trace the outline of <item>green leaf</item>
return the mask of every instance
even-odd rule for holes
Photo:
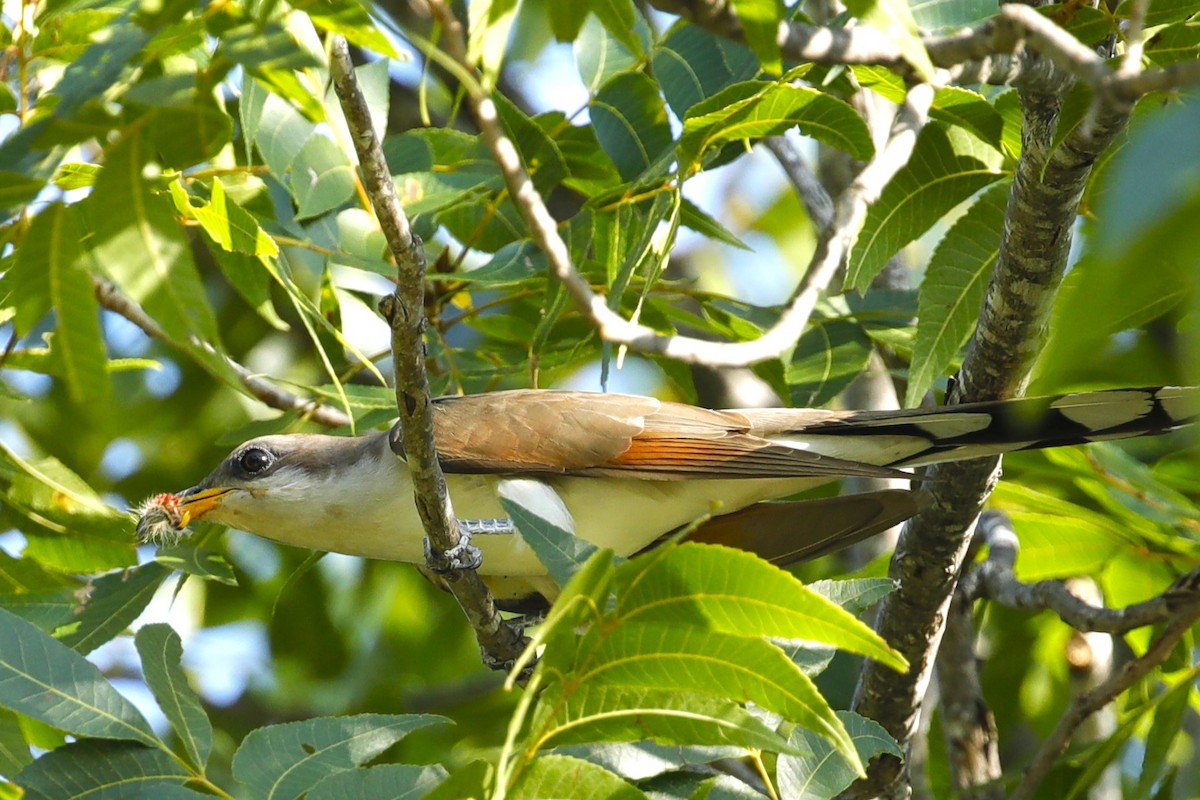
[[[681,197],[680,223],[689,228],[713,240],[747,251],[752,251],[752,248],[734,234],[725,226],[686,198]]]
[[[848,0],[846,6],[850,13],[881,32],[899,48],[906,61],[927,81],[933,78],[934,69],[920,37],[920,32],[907,0]]]
[[[306,800],[417,800],[446,779],[448,773],[439,765],[420,766],[401,764],[384,764],[366,768],[360,768],[336,773],[319,782],[306,794]]]
[[[643,55],[645,49],[638,30],[639,17],[632,0],[589,0],[591,10],[607,31],[632,53],[639,56]]]
[[[12,712],[5,710],[0,710],[0,774],[10,776],[15,775],[34,760],[20,725],[18,717]]]
[[[0,209],[8,209],[22,204],[34,198],[47,183],[44,179],[15,172],[0,170]]]
[[[603,26],[599,19],[593,16],[585,20],[579,36],[575,40],[574,51],[580,76],[589,94],[594,94],[608,81],[615,76],[635,69],[640,62],[640,58],[627,48]],[[639,28],[644,28],[645,22],[639,18]]]
[[[139,304],[174,338],[185,342],[190,332],[210,342],[218,339],[217,327],[187,241],[167,200],[151,192],[143,173],[147,160],[144,141],[138,132],[132,131],[108,150],[105,164],[93,192],[87,199],[88,221],[95,235],[94,255],[129,297]]]
[[[251,795],[262,800],[294,800],[334,773],[352,769],[376,756],[411,732],[449,720],[431,715],[396,715],[362,714],[348,717],[325,717],[258,728],[246,736],[234,756],[232,766],[234,778],[244,785]]]
[[[14,296],[17,300],[16,324],[20,330],[29,331],[44,312],[47,301],[56,313],[57,323],[53,346],[60,368],[58,373],[65,383],[73,401],[81,405],[104,402],[110,391],[110,383],[105,365],[106,353],[99,320],[99,310],[82,246],[83,232],[76,207],[54,202],[35,217],[17,256],[12,276]]]
[[[275,242],[258,224],[256,219],[228,196],[223,183],[217,178],[213,178],[210,203],[197,207],[183,191],[180,181],[173,181],[170,188],[180,211],[196,219],[213,240],[225,250],[256,256],[275,256],[279,254],[279,249]]]
[[[954,86],[944,86],[936,92],[930,112],[930,117],[952,125],[957,125],[965,128],[990,145],[998,149],[1001,147],[1004,122],[998,111],[979,93]]]
[[[853,615],[859,616],[896,588],[896,583],[890,578],[862,578],[847,580],[820,580],[807,585],[808,589],[825,597]]]
[[[910,161],[893,178],[872,206],[850,254],[846,280],[846,286],[864,291],[890,258],[902,247],[920,236],[957,205],[981,189],[1002,177],[1000,153],[961,128],[930,122],[921,132]]]
[[[622,624],[654,622],[696,626],[733,635],[800,639],[828,644],[875,659],[898,670],[907,669],[906,661],[871,629],[832,602],[804,586],[795,576],[749,553],[721,546],[684,542],[656,558],[633,560],[617,568],[618,594],[617,615]]]
[[[237,585],[237,580],[232,567],[224,557],[217,553],[182,542],[177,545],[159,548],[155,556],[156,561],[170,569],[183,571],[187,574],[231,586]]]
[[[546,7],[548,22],[556,40],[561,43],[572,42],[576,39],[585,21],[591,12],[591,2],[572,2],[570,3],[551,3]]]
[[[533,180],[536,188],[543,193],[548,193],[560,184],[567,175],[567,166],[562,154],[553,140],[537,122],[526,115],[512,102],[497,93],[496,102],[500,118],[519,153],[523,163]]]
[[[791,404],[795,407],[817,407],[825,404],[842,392],[866,369],[873,347],[870,338],[861,326],[850,320],[833,319],[808,327],[798,341],[786,371],[786,379],[790,389]]]
[[[26,789],[25,800],[62,800],[66,798],[86,798],[90,800],[117,800],[121,798],[152,797],[173,800],[181,796],[173,791],[192,777],[176,759],[166,752],[129,743],[88,740],[83,740],[64,745],[40,757],[16,777],[16,783]]]
[[[1191,17],[1200,9],[1195,0],[1157,0],[1146,11],[1144,23],[1148,28],[1175,22]],[[1128,19],[1132,16],[1135,5],[1133,0],[1122,0],[1113,14],[1117,19]]]
[[[599,549],[574,533],[574,521],[560,498],[546,482],[530,479],[506,479],[501,481],[497,489],[501,505],[517,527],[522,538],[533,550],[558,586],[565,587],[583,565]]]
[[[256,145],[265,163],[278,180],[284,181],[293,161],[303,146],[314,133],[315,125],[307,120],[288,103],[268,90],[264,85],[247,75],[242,82],[242,101],[239,106],[247,149],[251,141]]]
[[[99,165],[81,162],[62,164],[55,173],[53,180],[54,185],[63,190],[68,191],[73,189],[88,188],[94,185],[96,177],[103,168]]]
[[[1153,719],[1146,737],[1146,747],[1138,782],[1138,797],[1149,797],[1153,789],[1175,765],[1171,764],[1171,753],[1177,740],[1181,738],[1190,739],[1185,727],[1185,720],[1188,715],[1190,695],[1194,687],[1193,683],[1200,672],[1200,667],[1193,667],[1177,682],[1162,694],[1155,705]]]
[[[408,60],[398,53],[387,36],[376,27],[363,5],[355,0],[296,0],[288,5],[307,14],[315,26],[326,31],[343,35],[349,42],[394,60]]]
[[[5,506],[17,513],[5,521],[26,534],[28,539],[23,556],[62,572],[87,573],[127,566],[136,562],[129,520],[104,503],[82,479],[51,456],[33,462],[22,459],[0,442],[0,472],[8,472],[10,481]]]
[[[778,39],[779,26],[784,17],[785,10],[783,3],[778,0],[733,0],[732,7],[741,25],[748,45],[758,57],[764,69],[773,74],[782,73],[782,61]]]
[[[756,139],[777,134],[798,126],[801,132],[864,161],[874,151],[865,123],[846,103],[816,90],[779,83],[748,81],[733,85],[706,100],[692,106],[684,123],[684,130],[676,149],[681,172],[685,174],[697,168],[705,155],[731,142]]]
[[[788,741],[804,755],[781,755],[777,768],[778,789],[780,796],[796,800],[830,800],[849,786],[858,777],[852,767],[831,747],[829,742],[804,729],[795,729]],[[880,754],[886,753],[903,759],[903,754],[894,740],[883,727],[874,721],[843,710],[838,715],[854,743],[857,754],[863,763]]]
[[[558,798],[562,800],[646,800],[646,795],[614,774],[590,762],[566,756],[544,755],[533,760],[523,769],[517,782],[506,795],[514,800],[544,800],[548,798]]]
[[[149,115],[144,129],[147,134],[148,147],[164,167],[184,169],[215,158],[232,138],[233,124],[232,118],[214,103],[209,97],[183,106],[157,108]]]
[[[147,624],[137,632],[135,640],[145,681],[175,731],[191,764],[203,772],[212,746],[213,733],[211,723],[198,698],[189,685],[181,665],[182,645],[178,635],[168,624]]]
[[[354,170],[347,157],[332,140],[318,133],[314,133],[295,156],[291,173],[291,189],[297,203],[297,218],[312,217],[338,207],[353,197],[355,189]]]
[[[590,104],[591,119],[597,138],[616,166],[623,179],[631,180],[639,176],[655,163],[672,144],[673,140],[662,99],[653,80],[639,72],[626,72],[617,75],[603,85]]]
[[[557,664],[569,664],[577,635],[576,628],[595,618],[598,608],[605,606],[613,577],[613,554],[611,550],[600,550],[583,566],[563,589],[541,625],[531,631],[529,644],[513,666],[510,675],[518,675],[540,649],[545,648],[544,654],[536,667],[544,671]]]
[[[680,23],[653,49],[651,63],[655,76],[670,107],[680,119],[684,119],[692,106],[733,84],[751,79],[759,72],[759,64],[753,53],[741,45],[715,35],[694,24]]]
[[[153,746],[162,746],[141,713],[106,681],[99,669],[65,645],[53,639],[29,623],[0,608],[0,706],[22,713],[73,734],[101,738],[127,739]]]
[[[94,40],[82,56],[71,61],[53,91],[60,98],[54,112],[57,118],[67,120],[75,117],[83,105],[103,97],[122,75],[136,63],[149,37],[145,31],[131,21],[127,15],[104,25],[105,35],[102,40]]]
[[[925,0],[910,7],[916,23],[922,29],[933,31],[947,31],[971,27],[991,19],[996,16],[996,5],[990,0]]]
[[[620,742],[650,739],[664,745],[730,746],[747,750],[755,749],[771,752],[794,752],[787,741],[734,701],[697,693],[583,685],[567,688],[559,683],[550,686],[538,700],[531,729],[536,732],[538,749],[596,742]]]
[[[1123,543],[1105,528],[1087,520],[1010,510],[1015,525],[1020,534],[1021,556],[1017,563],[1017,577],[1025,582],[1093,574],[1102,570],[1106,565],[1123,547]]]
[[[0,596],[0,605],[15,615],[33,624],[48,634],[52,634],[58,629],[73,622],[76,610],[79,606],[78,588],[62,588],[20,593]]]
[[[589,654],[588,668],[575,674],[580,684],[675,691],[689,691],[735,698],[775,712],[833,741],[848,761],[858,761],[844,727],[812,683],[779,649],[762,639],[735,635],[694,625],[683,626],[667,623],[625,623],[611,631]]]
[[[77,610],[77,623],[70,632],[58,637],[61,642],[84,655],[123,632],[144,610],[170,571],[152,562],[141,566],[103,576],[93,581],[89,592]]]
[[[518,0],[474,0],[468,6],[469,16],[468,61],[479,65],[482,85],[489,91],[495,85],[508,44],[510,31],[519,5]]]
[[[325,61],[318,52],[314,52],[298,39],[295,33],[279,22],[270,21],[265,23],[254,22],[224,31],[219,39],[214,59],[225,58],[252,71],[277,70],[302,70],[306,68],[322,66]]]
[[[1007,180],[986,189],[966,213],[956,221],[934,251],[920,288],[919,319],[905,402],[906,407],[916,407],[934,382],[946,369],[973,331],[983,304],[984,295],[999,253],[1001,234],[1010,186]]]
[[[1152,63],[1158,66],[1166,66],[1183,61],[1194,61],[1200,53],[1200,23],[1187,22],[1171,25],[1157,32],[1146,44],[1146,55]]]

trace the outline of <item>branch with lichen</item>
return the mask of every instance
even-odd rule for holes
[[[188,345],[224,359],[229,368],[235,373],[246,391],[269,407],[284,411],[299,411],[305,417],[322,425],[333,428],[347,426],[352,422],[346,414],[315,399],[308,399],[291,393],[260,377],[244,366],[231,358],[221,354],[209,344],[191,335]],[[100,305],[131,322],[150,338],[181,350],[186,350],[185,346],[174,339],[132,299],[127,296],[113,282],[93,276],[93,291]]]
[[[490,592],[474,568],[446,564],[444,554],[456,551],[466,543],[452,509],[445,479],[439,464],[434,439],[433,410],[425,367],[424,316],[425,256],[422,242],[412,231],[396,195],[394,184],[371,120],[369,109],[358,85],[345,38],[334,35],[331,44],[331,69],[333,80],[362,169],[365,187],[397,267],[396,289],[381,301],[380,309],[391,326],[396,398],[403,438],[403,454],[413,481],[415,502],[430,545],[427,567],[441,576],[464,610],[489,665],[502,666],[514,660],[523,650],[524,640],[519,629],[499,616]]]

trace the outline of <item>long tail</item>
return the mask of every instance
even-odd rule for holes
[[[876,447],[895,453],[891,459],[870,461],[888,466],[916,466],[1008,452],[1158,434],[1196,423],[1200,415],[1200,386],[1111,390],[965,404],[929,410],[842,413],[823,420],[813,420],[786,437],[798,441],[826,442],[817,450],[832,449],[851,459],[854,449]]]

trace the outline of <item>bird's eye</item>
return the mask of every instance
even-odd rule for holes
[[[263,471],[269,467],[273,461],[272,455],[267,451],[258,447],[250,447],[238,456],[237,461],[240,468],[246,473],[250,475],[255,475]]]

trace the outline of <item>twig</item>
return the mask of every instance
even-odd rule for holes
[[[286,391],[256,375],[244,366],[230,358],[219,353],[209,344],[194,336],[189,336],[188,345],[223,358],[248,392],[268,406],[283,411],[299,411],[315,422],[332,428],[348,426],[352,420],[341,411],[316,400],[303,398]],[[186,348],[172,337],[134,301],[126,295],[114,283],[93,276],[93,290],[100,305],[131,322],[152,339],[186,352]]]
[[[395,192],[395,188],[371,121],[369,108],[359,88],[345,39],[337,34],[331,40],[331,74],[363,172],[366,189],[397,267],[397,284],[392,294],[384,297],[379,308],[391,325],[397,403],[403,435],[403,453],[413,480],[415,502],[431,546],[427,567],[442,575],[469,620],[489,666],[502,666],[519,656],[524,642],[521,632],[499,616],[491,594],[474,568],[446,568],[442,554],[455,551],[463,542],[437,456],[434,440],[433,412],[425,369],[425,348],[422,336],[425,327],[424,304],[425,259],[422,241],[413,234]]]
[[[1134,0],[1128,22],[1128,28],[1126,38],[1126,49],[1117,72],[1122,77],[1136,75],[1141,69],[1141,61],[1144,48],[1144,26],[1150,0]]]
[[[793,142],[783,135],[767,137],[762,142],[775,157],[784,171],[817,231],[824,231],[833,220],[833,201],[819,179],[809,166]]]
[[[988,558],[964,579],[962,590],[973,599],[985,598],[1009,607],[1035,611],[1051,610],[1075,630],[1122,634],[1134,629],[1168,621],[1177,613],[1179,604],[1178,584],[1160,596],[1120,609],[1104,608],[1086,602],[1075,595],[1062,582],[1044,581],[1032,584],[1023,582],[1015,577],[1014,570],[1019,550],[1019,541],[1009,518],[1001,512],[989,511],[981,515],[977,531],[989,548]],[[1200,576],[1200,568],[1194,572]]]
[[[1089,717],[1115,700],[1119,695],[1160,665],[1170,656],[1180,641],[1200,618],[1200,595],[1194,593],[1172,619],[1144,655],[1128,663],[1093,690],[1077,696],[1050,736],[1043,744],[1011,796],[1011,800],[1026,800],[1033,797],[1037,789],[1050,772],[1058,758],[1066,749],[1075,731]]]

